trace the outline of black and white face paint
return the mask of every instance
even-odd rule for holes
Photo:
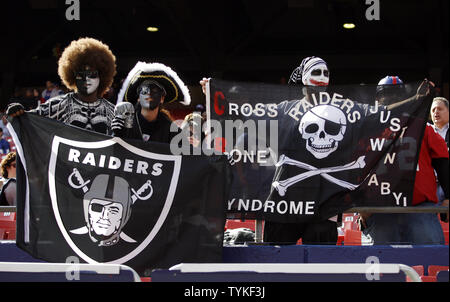
[[[159,85],[153,81],[144,81],[138,88],[138,96],[139,102],[142,107],[146,109],[153,110],[157,108],[161,103],[162,96],[165,95],[165,90]]]
[[[80,71],[76,73],[76,83],[77,89],[79,93],[85,95],[89,95],[95,92],[99,86],[100,82],[98,71],[95,71],[87,70],[85,71]]]

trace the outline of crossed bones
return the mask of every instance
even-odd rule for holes
[[[302,181],[308,178],[319,174],[323,177],[329,181],[347,189],[352,190],[356,189],[358,186],[342,180],[336,178],[328,174],[329,173],[339,172],[341,171],[362,168],[364,168],[365,164],[365,156],[361,156],[356,160],[352,162],[342,166],[330,167],[319,169],[311,165],[294,160],[282,154],[279,161],[276,165],[278,167],[284,164],[294,165],[304,169],[310,170],[308,171],[292,177],[281,181],[276,181],[271,184],[278,192],[280,196],[284,196],[287,190],[290,186]]]

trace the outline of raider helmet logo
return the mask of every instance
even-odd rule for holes
[[[115,177],[103,174],[96,176],[89,190],[85,187],[91,180],[84,181],[78,170],[75,167],[73,173],[69,175],[68,182],[72,188],[79,189],[81,186],[86,193],[83,200],[84,217],[87,225],[69,232],[76,234],[84,234],[88,233],[93,242],[99,242],[98,246],[108,246],[116,244],[120,238],[130,243],[135,243],[137,242],[121,231],[130,218],[132,206],[136,200],[147,200],[153,195],[153,190],[150,179],[136,192],[132,189],[124,178],[116,176]],[[146,196],[142,197],[138,193],[148,190],[150,191]],[[74,185],[73,178],[81,184]]]
[[[105,263],[124,263],[136,256],[149,245],[164,224],[171,207],[177,185],[181,164],[181,156],[152,153],[135,147],[118,138],[94,142],[80,142],[55,136],[52,146],[52,151],[49,168],[49,186],[53,209],[58,226],[65,240],[75,253],[88,263],[95,263],[101,261]]]

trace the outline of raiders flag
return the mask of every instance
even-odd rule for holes
[[[180,262],[221,262],[223,233],[225,218],[225,200],[229,183],[229,163],[221,156],[176,156],[171,154],[169,146],[162,144],[127,141],[84,130],[32,114],[26,114],[13,120],[11,130],[18,149],[20,161],[17,178],[17,245],[35,257],[50,262],[66,262],[69,256],[76,256],[81,262],[126,264],[136,270],[141,276],[148,275],[154,268],[168,268]]]
[[[404,85],[391,89],[390,93],[377,94],[377,87],[370,85],[358,85],[314,87],[235,82],[211,79],[208,86],[207,111],[212,137],[233,160],[233,182],[227,206],[228,213],[246,217],[282,222],[304,222],[316,219],[327,219],[352,207],[377,206],[411,206],[417,161],[424,129],[432,99],[428,82]]]

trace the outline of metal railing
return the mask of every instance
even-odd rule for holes
[[[444,213],[449,211],[449,208],[444,206],[439,206],[419,207],[411,206],[409,207],[356,207],[345,210],[344,213],[362,213],[366,212],[371,213]],[[0,206],[0,212],[16,212],[16,206]],[[230,216],[230,219],[234,219],[234,218]]]

